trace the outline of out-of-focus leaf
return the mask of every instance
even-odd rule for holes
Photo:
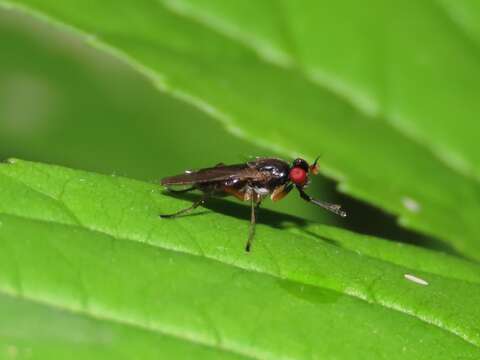
[[[90,312],[66,311],[67,305],[38,303],[39,298],[24,299],[0,293],[0,358],[5,359],[121,359],[156,359],[168,357],[179,359],[192,359],[192,354],[196,354],[199,358],[216,359],[240,359],[245,358],[228,352],[206,346],[174,336],[133,323],[129,323],[127,319],[119,319],[103,318]]]

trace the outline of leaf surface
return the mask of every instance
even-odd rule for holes
[[[197,354],[201,358],[219,357],[273,359],[281,357],[308,358],[443,359],[474,359],[479,357],[480,333],[478,327],[480,288],[480,269],[473,263],[412,246],[398,244],[296,219],[264,210],[261,218],[278,220],[259,223],[252,253],[246,254],[243,249],[248,227],[248,208],[225,200],[213,201],[208,209],[177,219],[160,219],[157,214],[173,211],[188,205],[190,198],[179,199],[163,194],[153,185],[118,177],[100,175],[48,165],[14,160],[0,166],[0,312],[11,315],[6,319],[16,319],[25,311],[25,319],[53,317],[59,332],[42,330],[42,322],[33,327],[18,326],[16,321],[1,322],[0,336],[9,338],[5,351],[24,352],[26,344],[34,353],[49,354],[48,343],[60,345],[59,351],[67,351],[72,338],[60,330],[67,326],[84,341],[100,341],[90,354],[99,358],[115,358],[126,346],[125,336],[133,336],[133,347],[146,348],[154,358],[157,350],[148,348],[158,342],[168,355]],[[426,286],[407,280],[406,273],[429,282]],[[47,341],[34,342],[36,333],[43,333]],[[95,334],[85,334],[89,326],[95,326]]]

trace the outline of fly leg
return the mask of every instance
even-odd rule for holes
[[[209,196],[206,194],[204,194],[201,199],[200,199],[196,201],[189,207],[181,210],[177,212],[170,214],[168,214],[158,215],[162,218],[173,218],[178,216],[189,212],[193,210],[199,206],[204,204],[208,198]]]
[[[256,218],[256,211],[258,210],[261,201],[257,201],[256,197],[252,195],[251,200],[251,219],[249,229],[249,234],[245,249],[246,252],[250,252],[251,246],[254,236],[255,232]]]
[[[328,203],[320,200],[314,199],[303,191],[303,189],[297,186],[297,188],[300,194],[301,198],[308,202],[312,203],[329,211],[338,215],[342,217],[346,217],[347,213],[341,209],[341,205]]]

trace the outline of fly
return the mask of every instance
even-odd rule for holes
[[[159,215],[163,218],[172,218],[186,213],[204,204],[211,196],[234,196],[243,201],[249,201],[251,206],[251,216],[248,239],[244,250],[250,251],[255,232],[256,214],[263,199],[268,196],[274,201],[282,200],[295,186],[301,198],[307,201],[334,213],[342,217],[346,217],[346,212],[342,210],[340,205],[328,203],[311,197],[304,190],[309,184],[309,174],[317,175],[318,171],[318,157],[311,166],[304,159],[296,158],[291,165],[283,160],[275,158],[257,158],[254,160],[243,164],[227,165],[221,163],[213,167],[201,169],[197,171],[187,171],[183,174],[164,178],[160,183],[172,192],[185,192],[193,190],[199,190],[203,193],[201,198],[189,207],[171,214]],[[182,186],[187,188],[175,191],[174,186]]]

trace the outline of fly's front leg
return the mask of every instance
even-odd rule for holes
[[[341,209],[341,205],[335,204],[333,204],[319,200],[313,198],[304,192],[302,188],[298,186],[297,187],[297,188],[300,194],[301,198],[308,202],[312,203],[329,211],[338,215],[342,217],[346,217],[347,213]]]
[[[249,229],[249,234],[245,249],[246,252],[250,252],[252,242],[255,234],[256,216],[256,212],[260,206],[261,200],[257,200],[256,196],[252,195],[251,198],[251,219]]]
[[[158,215],[162,218],[171,218],[176,217],[183,214],[187,213],[193,210],[199,206],[204,204],[208,198],[210,196],[207,194],[203,194],[202,198],[192,204],[191,206],[187,208],[171,214],[168,214]]]

